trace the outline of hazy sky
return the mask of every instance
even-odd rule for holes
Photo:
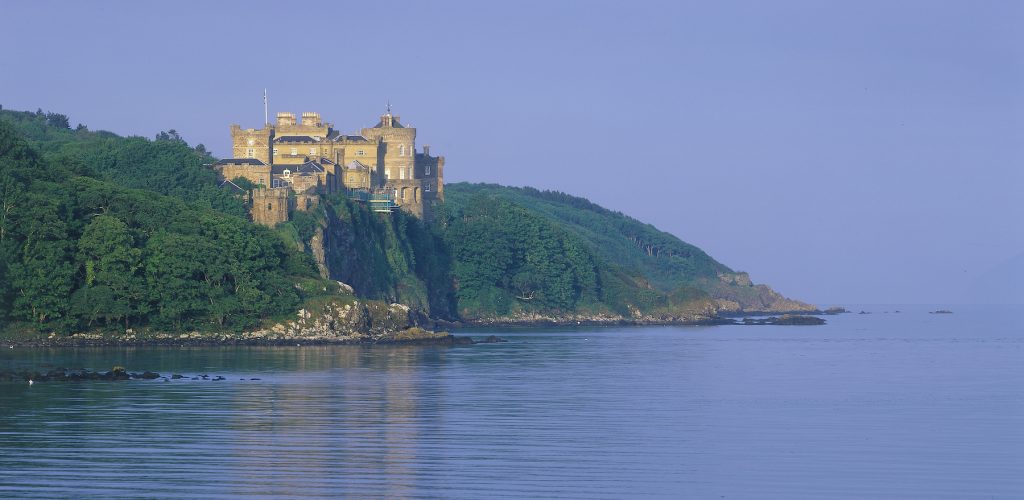
[[[1024,289],[1012,276],[1024,278],[1024,174],[1024,3],[1015,1],[693,2],[289,2],[285,13],[264,2],[33,2],[4,1],[0,59],[0,102],[5,108],[58,111],[91,128],[147,136],[172,127],[191,143],[203,143],[220,156],[229,155],[229,123],[258,127],[263,122],[262,91],[269,87],[271,111],[314,111],[349,132],[374,124],[389,99],[402,120],[420,129],[418,142],[447,157],[446,180],[502,183],[566,191],[643,220],[699,246],[725,264],[792,297],[818,303],[955,303],[979,300],[973,291],[982,280],[1008,293]]]

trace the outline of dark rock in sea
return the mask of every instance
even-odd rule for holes
[[[172,374],[171,379],[177,380],[183,378],[184,378],[184,376],[180,374]]]
[[[109,381],[139,379],[151,379],[160,378],[159,374],[147,371],[141,374],[129,373],[121,367],[116,367],[108,372],[97,372],[83,369],[71,370],[64,368],[56,368],[43,373],[36,371],[0,371],[0,381],[31,381],[35,382],[58,381],[68,381],[72,382],[102,380]]]
[[[217,376],[212,379],[214,381],[221,381],[226,380],[226,378],[222,376]]]
[[[837,307],[831,307],[824,310],[823,313],[828,315],[832,315],[844,313],[849,313],[851,312],[843,307],[835,306]]]
[[[785,315],[778,317],[774,316],[762,319],[752,318],[744,318],[742,324],[747,325],[821,325],[826,323],[824,319],[813,316],[803,315]]]
[[[941,310],[938,310],[930,312],[930,314],[953,314],[953,312],[949,310],[943,309],[939,309]]]
[[[858,314],[871,314],[871,313],[861,310]]]
[[[479,340],[474,340],[474,344],[498,343],[508,342],[508,340],[503,338],[498,337],[494,335],[489,336]]]

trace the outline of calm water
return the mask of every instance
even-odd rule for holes
[[[928,315],[926,307],[903,306],[901,314],[883,314],[889,307],[865,307],[875,314],[831,316],[824,327],[727,326],[623,328],[500,332],[510,343],[461,347],[112,348],[65,350],[2,349],[0,366],[60,366],[108,369],[115,363],[139,372],[224,375],[228,380],[0,384],[0,496],[209,497],[226,496],[550,497],[845,498],[1022,498],[1024,487],[1024,309],[956,307],[954,315]]]

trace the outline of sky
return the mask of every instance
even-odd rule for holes
[[[352,132],[375,123],[389,100],[402,121],[418,128],[417,142],[446,157],[446,180],[496,183],[565,191],[622,212],[701,247],[719,261],[791,297],[818,304],[936,304],[1024,302],[1024,30],[1024,3],[1013,1],[572,2],[568,1],[464,2],[320,2],[303,4],[278,2],[58,2],[4,1],[0,59],[0,103],[7,109],[56,111],[92,128],[150,137],[168,128],[224,157],[230,155],[229,123],[261,127],[264,88],[269,89],[270,113],[317,111],[337,128]]]

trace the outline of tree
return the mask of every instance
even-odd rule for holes
[[[69,119],[66,115],[55,113],[46,113],[46,124],[51,127],[62,129],[70,129]]]
[[[86,226],[78,243],[78,258],[84,267],[86,288],[95,287],[108,287],[110,298],[102,315],[108,321],[123,320],[127,329],[131,318],[140,318],[146,316],[150,309],[147,299],[147,292],[142,273],[141,250],[135,248],[133,238],[127,225],[116,217],[105,215],[98,215]]]

